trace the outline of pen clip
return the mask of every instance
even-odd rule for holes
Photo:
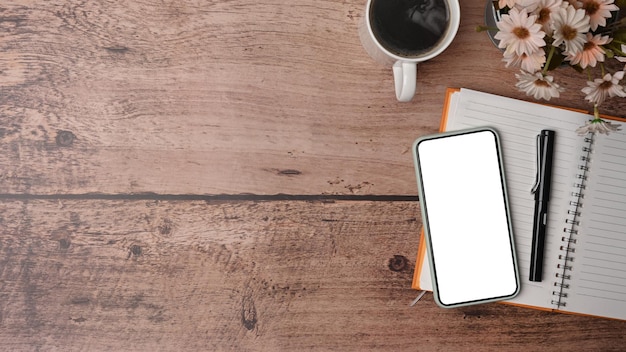
[[[542,144],[543,146],[542,140],[541,142],[542,136],[543,135],[539,134],[538,133],[536,140],[537,151],[536,153],[537,157],[536,170],[536,178],[535,183],[532,189],[531,190],[531,194],[535,194],[538,190],[541,182],[541,162],[543,151]]]

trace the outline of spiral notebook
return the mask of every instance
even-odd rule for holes
[[[522,285],[520,294],[508,303],[541,309],[626,320],[626,123],[620,131],[605,135],[577,136],[576,129],[590,119],[590,115],[566,109],[513,99],[466,89],[456,90],[450,89],[447,93],[441,128],[447,131],[488,125],[500,133],[520,276]],[[536,137],[541,129],[552,129],[556,131],[552,192],[549,209],[542,282],[529,282],[530,251],[532,236],[534,201],[531,191],[536,175]],[[429,265],[425,250],[424,236],[421,236],[412,288],[423,290],[432,290]],[[610,118],[621,125],[624,119]]]

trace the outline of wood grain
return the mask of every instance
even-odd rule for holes
[[[483,33],[474,32],[475,26],[483,23],[484,0],[463,1],[461,29],[452,46],[437,58],[420,65],[418,94],[410,104],[396,103],[390,69],[371,60],[360,45],[357,32],[365,1],[304,0],[287,3],[281,0],[177,1],[51,1],[4,1],[0,8],[0,165],[0,193],[67,194],[101,193],[110,194],[157,192],[167,194],[416,194],[410,147],[414,138],[437,131],[446,86],[466,87],[523,99],[524,95],[514,90],[514,70],[504,68],[500,53]],[[578,91],[571,89],[555,104],[583,108],[588,107]],[[615,100],[605,111],[621,115],[626,105]],[[582,81],[560,74],[565,86],[574,87]]]
[[[450,310],[438,309],[429,293],[414,307],[407,306],[418,294],[410,288],[421,223],[416,195],[415,179],[409,147],[416,137],[437,131],[446,87],[466,87],[526,100],[514,87],[514,71],[504,68],[499,50],[475,26],[483,23],[484,0],[462,1],[461,29],[452,46],[437,58],[419,65],[418,93],[411,103],[397,103],[390,70],[368,58],[356,35],[365,0],[279,0],[49,1],[9,0],[0,3],[0,333],[1,349],[13,351],[291,351],[295,350],[338,351],[619,350],[626,346],[624,322],[543,312],[497,304]],[[569,90],[552,103],[575,108],[588,108],[577,88],[582,80],[565,71],[556,75]],[[615,100],[603,107],[606,113],[622,116],[626,103]]]
[[[230,202],[70,200],[33,200],[25,201],[2,201],[0,215],[4,225],[0,237],[0,337],[4,348],[14,351],[49,350],[116,350],[137,351],[246,350],[250,351],[337,350],[345,351],[448,350],[555,350],[619,350],[626,342],[624,322],[544,312],[496,304],[449,310],[437,308],[429,294],[413,308],[408,305],[416,295],[410,285],[419,234],[418,205],[414,202]]]

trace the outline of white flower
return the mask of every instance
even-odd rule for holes
[[[566,52],[575,53],[582,50],[583,46],[586,41],[585,33],[590,29],[590,19],[583,9],[576,9],[572,6],[567,6],[552,14],[554,34],[553,35],[554,40],[553,45],[558,46],[564,43]]]
[[[564,2],[565,2],[577,9],[581,8],[582,4],[577,0],[564,0]]]
[[[503,61],[507,62],[506,63],[506,67],[520,67],[524,71],[531,72],[535,72],[541,70],[543,65],[546,61],[545,51],[540,50],[530,55],[526,54],[518,55],[515,52],[507,53],[505,51]]]
[[[612,17],[611,11],[615,11],[620,10],[618,6],[614,4],[614,0],[580,0],[580,4],[581,8],[585,10],[587,14],[590,18],[590,24],[591,30],[595,31],[599,26],[606,26],[606,19]]]
[[[529,12],[533,12],[536,8],[538,6],[539,0],[516,0],[515,3],[515,7],[519,9],[525,8]]]
[[[517,81],[515,85],[519,90],[536,99],[548,100],[559,97],[564,90],[547,72],[564,62],[577,69],[587,69],[590,74],[589,68],[595,67],[609,58],[615,57],[621,63],[626,63],[626,45],[619,36],[612,42],[617,29],[624,28],[624,19],[607,26],[607,21],[623,6],[614,4],[624,0],[498,0],[499,7],[507,10],[496,24],[499,30],[493,38],[499,41],[498,47],[504,50],[503,60],[507,67],[517,67],[522,70],[516,75]],[[594,118],[576,130],[578,134],[596,133],[606,134],[620,129],[620,125],[605,121],[600,118],[598,106],[610,97],[626,97],[626,86],[619,84],[626,75],[626,64],[621,71],[605,74],[605,67],[601,64],[604,77],[594,80],[590,77],[582,91],[585,95],[585,99],[594,105]]]
[[[583,46],[583,50],[576,53],[567,53],[566,60],[570,61],[572,65],[580,64],[581,68],[586,68],[588,66],[595,67],[598,62],[604,62],[605,56],[604,50],[601,46],[609,43],[612,39],[608,36],[604,36],[598,35],[594,36],[590,33],[587,33],[587,42]]]
[[[615,97],[613,96],[625,97],[626,93],[623,86],[619,85],[619,81],[624,77],[624,71],[619,71],[612,75],[608,73],[601,79],[597,79],[587,82],[587,87],[582,88],[582,92],[586,94],[585,99],[595,104],[601,104],[608,97]]]
[[[595,133],[597,132],[601,134],[608,134],[613,131],[617,131],[621,130],[619,124],[614,124],[610,122],[600,119],[595,119],[585,123],[585,125],[578,128],[576,132],[579,136],[583,136],[589,133]]]
[[[507,52],[514,52],[518,55],[525,54],[531,54],[537,51],[546,44],[544,40],[545,32],[542,31],[540,24],[535,23],[537,16],[528,14],[526,9],[518,10],[515,8],[510,10],[508,14],[503,15],[501,19],[497,24],[499,30],[494,37],[499,40],[499,48],[505,48]]]
[[[544,76],[541,72],[529,73],[521,70],[521,74],[516,74],[516,78],[518,79],[518,83],[516,83],[516,87],[521,91],[525,92],[527,95],[532,96],[536,99],[542,99],[549,100],[554,97],[559,97],[561,92],[564,90],[557,83],[553,82],[553,76]]]
[[[516,0],[499,0],[498,5],[500,9],[503,9],[505,7],[513,8],[515,6],[516,2]]]
[[[568,4],[564,4],[563,0],[539,0],[537,3],[536,8],[531,12],[537,16],[537,23],[542,24],[542,30],[550,35],[552,30],[551,25],[551,15],[562,8]]]

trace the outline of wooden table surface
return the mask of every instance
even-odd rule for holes
[[[0,8],[0,350],[15,351],[79,350],[174,351],[337,351],[604,350],[626,349],[626,322],[545,312],[498,304],[448,310],[437,308],[430,293],[413,307],[408,306],[418,293],[410,288],[421,225],[410,147],[414,138],[437,131],[446,87],[465,87],[527,100],[515,87],[514,70],[504,67],[499,50],[473,28],[483,23],[484,0],[463,0],[460,32],[451,46],[440,56],[419,66],[417,95],[410,104],[396,102],[390,68],[375,63],[363,50],[356,33],[366,0],[248,0],[3,1]],[[566,69],[555,74],[569,90],[551,103],[576,108],[589,108],[578,89],[584,78]],[[604,112],[624,117],[626,102],[614,100],[605,106]]]

